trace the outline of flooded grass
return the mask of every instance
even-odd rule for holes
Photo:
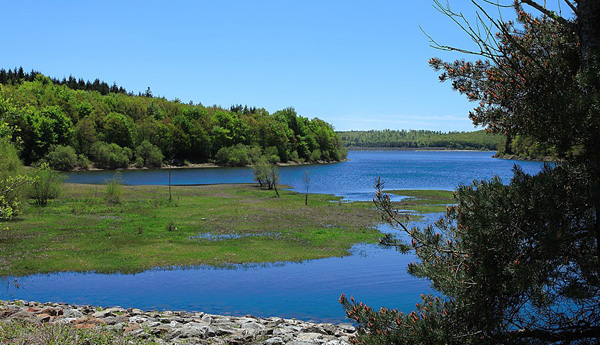
[[[185,186],[173,187],[173,200],[169,202],[168,186],[124,186],[120,203],[106,203],[103,185],[65,184],[61,198],[49,202],[47,207],[28,206],[18,218],[6,224],[10,229],[0,232],[0,276],[15,276],[66,271],[110,273],[114,272],[133,273],[156,267],[207,265],[221,266],[233,264],[293,261],[348,255],[348,251],[355,243],[375,243],[382,234],[374,228],[381,219],[371,202],[339,202],[340,197],[316,194],[310,196],[308,206],[304,206],[304,195],[289,191],[282,191],[280,199],[271,191],[248,184]],[[398,203],[401,208],[421,212],[437,212],[452,200],[452,193],[443,191],[391,191],[395,194],[408,196]]]

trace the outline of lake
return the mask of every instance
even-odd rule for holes
[[[406,265],[414,260],[413,255],[403,255],[391,249],[374,244],[356,244],[347,257],[260,265],[235,266],[227,269],[207,267],[156,269],[136,274],[64,273],[18,277],[18,289],[13,283],[14,277],[1,277],[0,299],[18,299],[139,308],[144,309],[203,311],[208,313],[237,315],[276,316],[322,322],[347,322],[338,299],[342,292],[377,309],[382,306],[409,312],[419,300],[419,294],[433,292],[427,281],[414,278],[406,272]],[[337,194],[348,200],[370,200],[374,192],[374,181],[380,175],[388,189],[442,189],[451,190],[461,184],[498,175],[505,181],[509,181],[513,164],[519,164],[525,172],[536,173],[543,167],[543,163],[492,159],[493,152],[409,151],[351,151],[347,162],[319,165],[284,166],[281,171],[281,182],[299,191],[303,190],[302,176],[307,169],[311,174],[310,192]],[[173,169],[172,184],[252,183],[251,171],[246,168],[204,168],[200,169]],[[161,170],[134,170],[121,172],[125,184],[168,184],[168,172]],[[101,183],[115,175],[112,171],[69,173],[69,181],[80,183]],[[421,224],[433,221],[441,214],[429,214]],[[380,231],[398,233],[394,229],[381,225]]]

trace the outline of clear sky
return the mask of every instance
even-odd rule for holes
[[[154,95],[198,103],[228,107],[233,104],[263,107],[272,112],[292,105],[301,116],[318,117],[333,124],[336,130],[395,129],[476,130],[468,118],[468,111],[475,106],[452,89],[449,83],[439,83],[435,72],[428,65],[428,58],[435,56],[450,60],[459,56],[433,49],[420,27],[442,43],[459,46],[468,46],[467,37],[446,17],[434,9],[432,0],[210,0],[146,1],[0,0],[0,68],[22,67],[27,71],[34,69],[53,77],[98,78],[136,92],[151,88]],[[467,0],[452,0],[456,6],[467,4]]]

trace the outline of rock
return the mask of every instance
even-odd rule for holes
[[[8,309],[10,310],[1,310],[0,313],[0,319],[6,318],[9,317],[17,312],[16,310],[12,310]]]
[[[347,323],[342,323],[336,326],[338,327],[338,328],[348,333],[354,333],[356,332],[356,328],[352,325]]]
[[[141,316],[133,316],[129,318],[129,322],[132,323],[143,323],[147,321],[147,319],[145,317]]]
[[[285,344],[285,342],[282,338],[278,337],[274,337],[265,341],[264,344],[271,345],[281,345]]]
[[[80,311],[76,309],[67,309],[63,311],[63,316],[66,318],[79,318],[83,317],[83,313]]]
[[[316,342],[317,341],[315,340],[322,339],[323,335],[319,333],[300,333],[297,337],[296,339],[300,341],[312,342]]]
[[[35,316],[34,314],[24,311],[18,311],[10,316],[11,319],[26,321],[31,320],[29,321],[34,321],[36,317]]]
[[[51,321],[53,317],[51,315],[47,314],[43,313],[45,314],[38,314],[37,317],[37,321],[43,323],[47,323]]]
[[[46,314],[50,316],[56,316],[58,315],[58,311],[55,309],[51,307],[47,307],[49,308],[45,308],[40,311],[40,314]]]
[[[129,320],[127,317],[119,315],[120,316],[112,316],[106,317],[103,319],[106,323],[108,325],[114,325],[120,323],[128,322]]]
[[[285,319],[276,317],[264,318],[257,318],[251,315],[240,317],[207,314],[200,312],[195,313],[166,311],[162,312],[150,311],[146,312],[133,308],[125,309],[118,307],[102,309],[92,306],[77,306],[60,303],[13,302],[0,301],[0,320],[19,320],[27,322],[43,322],[68,324],[78,329],[92,329],[100,325],[104,329],[122,332],[133,339],[143,340],[151,338],[161,344],[168,345],[189,344],[232,345],[236,344],[299,345],[317,344],[322,345],[349,345],[349,337],[357,331],[351,324],[334,325],[330,324],[317,324],[294,319]]]
[[[203,327],[207,327],[197,323],[187,323],[189,324],[185,324],[180,328],[181,332],[180,337],[183,338],[188,338],[195,337],[204,338],[205,334],[205,331]]]

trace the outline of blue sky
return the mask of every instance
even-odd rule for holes
[[[435,56],[450,60],[461,56],[432,49],[419,26],[441,42],[462,47],[470,45],[467,38],[452,22],[434,9],[432,0],[411,1],[292,0],[102,1],[89,0],[83,1],[58,0],[54,1],[0,0],[0,67],[34,69],[53,77],[73,76],[91,80],[98,78],[136,92],[150,87],[154,95],[227,107],[235,103],[263,107],[272,112],[292,105],[300,115],[311,118],[318,117],[333,124],[336,130],[395,129],[424,129],[448,131],[476,129],[468,119],[468,112],[474,105],[452,90],[449,83],[439,84],[436,73],[428,65],[428,58]],[[454,0],[455,5],[464,5],[468,1]]]

